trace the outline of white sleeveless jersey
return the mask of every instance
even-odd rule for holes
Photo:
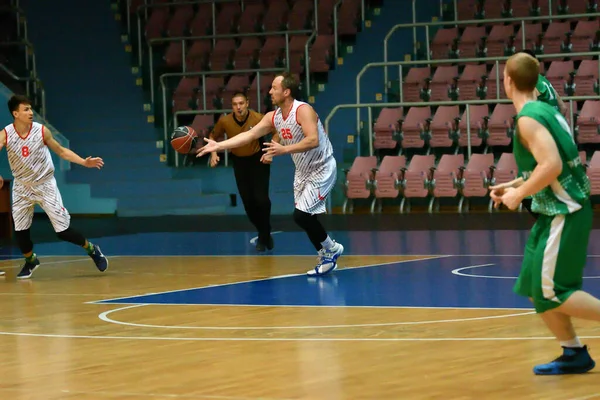
[[[319,142],[319,146],[306,152],[290,154],[296,167],[296,174],[308,174],[329,162],[333,160],[333,151],[331,143],[319,118],[317,122]],[[305,138],[301,125],[297,122],[297,109],[308,104],[297,100],[294,100],[290,111],[286,118],[283,118],[282,109],[278,108],[274,113],[272,122],[280,137],[281,145],[289,145],[298,143]]]
[[[53,162],[50,152],[44,141],[44,128],[42,124],[34,122],[29,131],[25,137],[20,137],[12,124],[5,127],[6,137],[6,148],[9,162],[15,181],[27,185],[31,185],[47,181],[53,177],[55,168]]]

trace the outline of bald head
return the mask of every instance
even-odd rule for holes
[[[538,79],[539,71],[540,69],[538,60],[527,53],[517,53],[508,59],[505,70],[505,81],[507,76],[509,77],[513,88],[520,92],[531,92],[535,89]]]

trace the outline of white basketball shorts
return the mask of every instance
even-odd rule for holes
[[[333,156],[330,161],[324,164],[316,169],[312,170],[308,173],[299,174],[296,172],[294,179],[294,194],[295,208],[301,211],[311,214],[320,214],[326,212],[326,198],[335,186],[337,175],[337,164]]]
[[[48,216],[51,222],[55,232],[61,232],[67,230],[70,224],[70,215],[63,205],[63,201],[56,182],[55,177],[45,182],[38,184],[29,186],[15,181],[13,185],[12,196],[12,214],[16,232],[30,228],[34,212],[34,205],[38,203]]]

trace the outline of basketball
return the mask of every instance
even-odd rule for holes
[[[196,142],[197,134],[194,129],[188,126],[181,126],[176,128],[173,132],[171,136],[171,145],[175,151],[181,154],[189,154],[190,150],[195,146]]]

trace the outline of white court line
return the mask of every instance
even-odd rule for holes
[[[258,236],[255,236],[251,238],[249,242],[251,245],[255,245],[258,239]],[[283,233],[283,231],[273,231],[272,230],[271,235],[280,234],[278,233]]]
[[[461,271],[469,269],[481,268],[496,265],[492,263],[490,264],[483,264],[464,267],[459,268],[452,270],[452,274],[465,277],[476,278],[499,279],[514,279],[512,280],[519,278],[516,276],[508,276],[488,275],[470,274],[462,273]],[[583,279],[600,279],[600,276],[589,276],[587,277],[583,277]]]
[[[174,293],[202,289],[217,287],[230,286],[249,283],[292,277],[306,276],[306,273],[300,273],[298,274],[288,274],[258,279],[254,279],[243,281],[238,281],[229,283],[209,285],[197,287],[167,291],[148,293],[138,295],[87,302],[84,304],[136,304],[140,305],[148,303],[115,303],[115,301],[135,298],[145,296]],[[451,256],[430,256],[432,257],[421,259],[403,260],[372,264],[354,267],[345,267],[336,271],[339,273],[346,270],[367,268],[395,264],[403,264],[411,262],[425,261],[442,258]],[[309,279],[317,280],[322,278],[316,278],[306,277]],[[183,305],[191,305],[189,304],[180,304]],[[105,303],[107,302],[114,302],[112,303]]]
[[[381,327],[407,325],[420,325],[442,323],[464,322],[505,318],[535,314],[534,310],[521,313],[476,317],[439,320],[411,321],[384,323],[352,324],[339,325],[289,326],[237,327],[196,326],[175,326],[157,325],[141,324],[130,322],[125,322],[112,319],[107,316],[110,314],[125,310],[145,306],[143,305],[134,305],[103,312],[98,315],[99,319],[109,323],[128,326],[149,328],[210,330],[278,330],[301,329],[329,329],[344,328],[367,327]]]
[[[138,398],[147,398],[151,397],[185,399],[189,398],[198,399],[230,400],[290,400],[283,398],[268,398],[262,397],[258,398],[254,397],[237,397],[227,396],[207,395],[197,394],[191,395],[164,393],[166,394],[156,393],[128,392],[108,391],[81,391],[64,389],[59,391],[62,393],[76,395],[84,395],[107,396],[113,397],[116,396],[123,396],[130,397],[134,396]],[[37,393],[37,391],[33,389],[13,388],[0,388],[0,392],[9,392],[30,393],[34,392]],[[55,393],[46,389],[44,393],[51,394]]]
[[[79,391],[63,390],[60,392],[79,395],[96,395],[119,396],[126,396],[128,397],[135,396],[139,398],[155,397],[166,398],[185,398],[202,399],[225,400],[289,400],[291,399],[277,398],[268,398],[262,397],[258,398],[254,397],[237,397],[227,396],[207,395],[197,394],[191,395],[169,394],[150,393],[128,392],[93,391]]]
[[[587,400],[596,398],[600,398],[600,393],[595,393],[597,394],[592,394],[581,397],[574,398],[568,399],[571,400]]]
[[[0,332],[0,335],[7,336],[33,337],[44,338],[69,339],[91,339],[114,340],[136,340],[159,341],[184,341],[199,342],[203,341],[248,342],[256,341],[261,342],[363,342],[442,342],[499,341],[527,341],[550,340],[556,340],[556,337],[453,337],[431,338],[382,338],[378,337],[348,338],[334,338],[312,337],[288,338],[258,337],[225,338],[213,337],[173,337],[169,336],[163,337],[133,336],[105,336],[83,335],[30,333],[20,332]],[[600,339],[600,336],[579,336],[580,339]]]
[[[358,305],[354,306],[342,305],[293,305],[285,304],[281,305],[271,304],[244,304],[202,303],[196,304],[188,303],[186,304],[178,303],[99,303],[95,301],[83,304],[117,305],[128,304],[139,306],[178,306],[201,307],[246,307],[251,308],[256,307],[269,308],[312,308],[325,309],[329,308],[336,309],[398,309],[413,309],[458,310],[485,310],[530,311],[534,308],[528,307],[467,307],[445,306],[370,306]]]
[[[179,255],[175,254],[167,255],[118,255],[121,257],[144,258],[256,258],[275,257],[277,258],[292,257],[317,258],[317,254],[261,254],[254,253],[250,254],[224,255],[211,255],[207,254],[189,255]],[[344,257],[455,257],[461,255],[439,254],[348,254],[344,253]]]
[[[59,264],[70,263],[90,260],[90,257],[85,257],[87,258],[83,258],[71,260],[50,261],[48,262],[40,262],[40,267],[42,267],[46,265]],[[2,265],[0,265],[0,276],[5,276],[5,271],[1,271],[1,269],[6,268],[13,268],[12,266]],[[8,262],[22,260],[22,258],[18,258],[20,259],[14,259],[0,260],[1,261],[10,261]],[[120,256],[111,256],[109,257],[105,257],[108,258],[116,258]],[[10,293],[6,293],[7,296],[8,295],[14,295],[16,294]],[[5,293],[0,293],[0,295],[4,295]],[[57,256],[51,256],[54,257],[59,257]],[[25,294],[28,295],[30,294]]]
[[[317,257],[312,254],[250,254],[228,255],[207,255],[205,254],[193,255],[126,255],[120,254],[119,257],[148,258],[190,258],[194,257],[215,258],[264,257]],[[344,257],[523,257],[523,254],[414,254],[410,253],[396,254],[356,254],[344,253]],[[586,257],[595,258],[600,257],[600,254],[590,254]]]
[[[92,259],[88,256],[89,257],[67,260],[60,260],[54,261],[42,262],[41,259],[45,257],[74,257],[72,256],[41,256],[43,257],[38,256],[38,259],[40,259],[40,267],[44,267],[42,266],[46,265],[69,263],[84,261],[88,261]],[[8,262],[15,261],[19,261],[23,260],[22,256],[21,258],[11,259],[0,260],[0,262],[6,261]],[[106,256],[106,258],[117,258],[122,256]],[[4,265],[0,265],[0,268],[7,267]]]

